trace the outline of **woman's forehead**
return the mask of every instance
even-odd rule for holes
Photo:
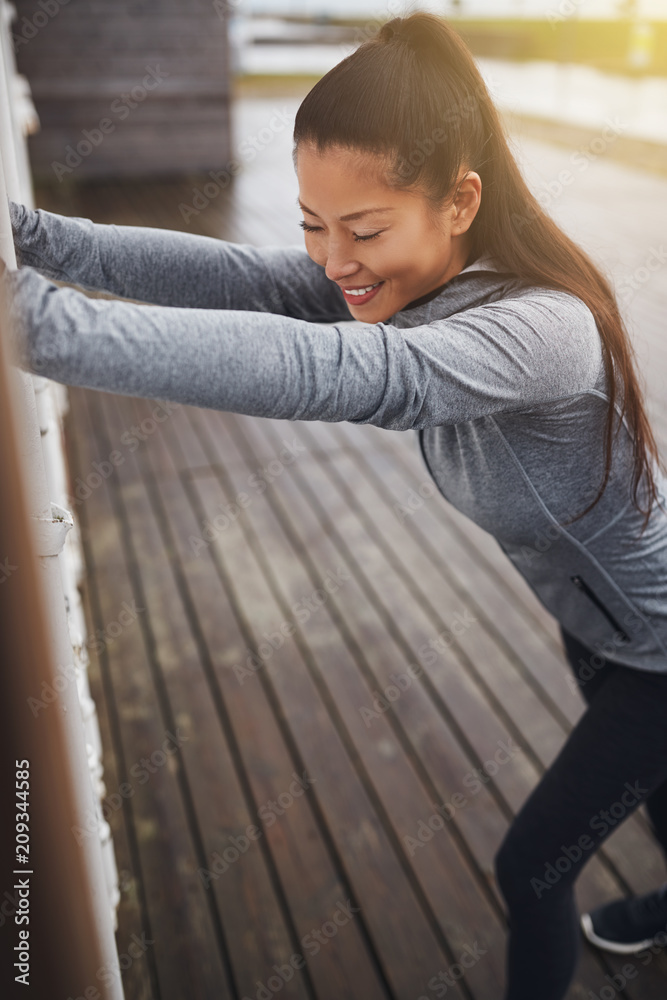
[[[337,165],[344,169],[350,167],[362,171],[370,170],[379,173],[383,173],[393,157],[387,152],[378,152],[357,147],[349,147],[336,144],[328,145],[321,149],[311,142],[300,142],[297,148],[296,154],[297,160],[302,162],[306,161],[313,165]]]
[[[337,191],[343,193],[353,187],[357,190],[372,191],[384,191],[388,194],[394,190],[388,182],[390,164],[386,156],[367,151],[355,149],[348,149],[337,146],[318,151],[311,148],[304,148],[298,152],[296,170],[302,197],[307,201],[303,188],[307,189],[312,199],[311,190],[320,193]]]

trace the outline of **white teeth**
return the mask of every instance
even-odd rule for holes
[[[370,285],[363,289],[355,289],[357,290],[349,289],[344,289],[347,294],[356,295],[361,295],[365,294],[377,286],[382,282],[378,282],[373,285]]]

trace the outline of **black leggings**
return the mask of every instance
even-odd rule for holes
[[[516,815],[494,859],[497,882],[507,905],[510,926],[507,944],[507,985],[503,1000],[562,1000],[574,976],[583,944],[573,886],[584,865],[618,825],[644,801],[654,833],[667,861],[667,674],[612,664],[561,629],[566,656],[588,705],[555,759]]]

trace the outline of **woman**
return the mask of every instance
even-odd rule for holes
[[[591,821],[620,800],[628,816],[645,801],[656,836],[667,853],[667,511],[657,449],[643,406],[629,343],[610,284],[583,251],[544,213],[520,176],[494,106],[469,51],[444,19],[424,12],[393,20],[316,83],[295,116],[294,153],[306,246],[259,248],[158,229],[99,225],[10,204],[19,268],[4,274],[15,324],[17,360],[24,368],[68,384],[276,418],[372,423],[383,428],[416,429],[429,472],[447,500],[489,532],[560,623],[565,650],[589,706],[513,822],[495,858],[498,883],[509,908],[506,1000],[560,1000],[572,981],[581,944],[573,891],[575,878],[613,828]],[[643,898],[617,901],[583,917],[584,930],[596,944],[612,950],[637,950],[667,925],[667,902],[659,889]],[[75,289],[57,288],[51,277],[150,304],[90,299]],[[558,862],[567,846],[569,866]]]

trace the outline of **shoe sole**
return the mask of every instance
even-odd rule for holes
[[[600,937],[594,932],[592,921],[589,914],[585,912],[580,919],[581,926],[586,937],[590,942],[598,947],[608,951],[620,954],[631,954],[642,950],[653,944],[653,937],[636,943],[624,943],[612,941]]]

